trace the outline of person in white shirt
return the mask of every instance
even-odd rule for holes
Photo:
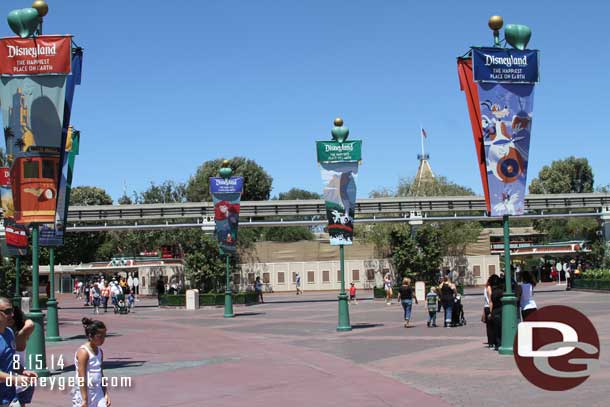
[[[537,305],[533,298],[533,290],[536,284],[536,282],[531,272],[526,270],[521,272],[522,276],[521,292],[520,299],[520,304],[522,319],[524,322],[529,315],[537,310]]]

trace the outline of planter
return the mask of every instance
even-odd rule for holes
[[[220,306],[224,305],[225,299],[225,293],[205,293],[199,295],[199,306]],[[186,296],[183,294],[168,294],[160,296],[159,301],[159,306],[180,307],[186,307]],[[233,304],[248,305],[256,304],[258,299],[256,293],[252,292],[247,292],[243,293],[233,293],[232,297],[233,299]]]
[[[604,280],[584,279],[580,279],[576,278],[578,279],[573,279],[572,284],[572,288],[577,289],[584,289],[606,291],[610,291],[610,280]]]

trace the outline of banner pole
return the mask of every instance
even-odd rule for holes
[[[513,355],[513,344],[517,328],[517,299],[512,290],[512,275],[510,261],[510,238],[509,215],[503,215],[504,246],[505,280],[505,290],[504,295],[501,300],[502,304],[502,336],[501,345],[498,352],[503,355]]]
[[[345,284],[344,261],[344,245],[339,245],[340,261],[340,270],[341,284],[340,293],[338,298],[339,302],[339,318],[338,322],[337,331],[351,331],[352,329],[350,322],[349,312],[349,308],[347,300],[347,295],[345,291]]]
[[[233,310],[232,296],[232,292],[230,284],[230,260],[229,255],[230,254],[226,253],[226,280],[225,299],[224,318],[232,318],[235,316]]]
[[[47,301],[47,335],[46,340],[49,342],[56,342],[63,341],[59,334],[57,302],[54,295],[55,289],[55,285],[54,278],[55,280],[54,265],[54,257],[55,249],[51,246],[49,249],[49,285],[50,283],[49,297]]]
[[[39,304],[39,249],[38,245],[39,241],[39,224],[32,224],[32,307],[27,317],[33,321],[35,328],[27,344],[26,351],[27,369],[37,373],[39,377],[48,377],[50,373],[46,366],[46,354],[44,336],[44,316],[40,309]]]

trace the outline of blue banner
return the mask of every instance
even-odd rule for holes
[[[217,193],[239,193],[243,192],[243,177],[231,177],[226,179],[219,177],[210,177],[210,191],[212,194]]]
[[[520,215],[524,213],[524,203],[532,120],[534,88],[534,84],[505,84],[483,83],[479,82],[478,87],[487,172],[491,211],[491,216]]]
[[[479,82],[508,83],[528,83],[532,84],[538,82],[539,78],[539,59],[537,50],[523,50],[499,48],[477,48],[473,47],[472,52],[474,81]]]
[[[233,177],[226,179],[218,177],[210,177],[210,191],[212,195],[214,207],[215,235],[219,245],[221,254],[236,253],[237,236],[240,208],[240,201],[243,188],[243,177]]]

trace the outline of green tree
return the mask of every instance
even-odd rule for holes
[[[443,176],[438,176],[433,179],[422,183],[418,188],[417,195],[420,196],[461,196],[474,195],[474,192],[470,188],[459,185],[449,180]],[[399,184],[397,190],[397,196],[408,196],[413,195],[412,190],[414,186],[415,180],[414,178],[404,178],[399,181]]]
[[[277,199],[282,200],[307,200],[320,199],[322,198],[320,194],[315,192],[312,192],[297,188],[293,188],[286,192],[280,193]]]
[[[55,262],[58,264],[75,264],[86,263],[98,260],[96,254],[98,250],[106,241],[108,237],[107,233],[101,232],[81,232],[77,233],[67,233],[64,240],[64,245],[57,250]],[[112,199],[102,188],[87,186],[80,186],[72,189],[70,196],[70,206],[112,205]],[[47,250],[41,251],[41,263],[44,263],[48,257]]]
[[[106,191],[102,189],[97,187],[87,186],[80,186],[71,189],[70,196],[70,205],[79,206],[104,205],[112,205],[113,201]]]
[[[553,161],[550,166],[544,166],[539,173],[537,178],[532,180],[529,187],[529,192],[533,194],[549,194],[572,193],[584,193],[593,192],[594,177],[592,169],[586,158],[577,158],[572,156],[561,160]]]
[[[438,227],[434,225],[427,224],[417,229],[414,239],[412,238],[410,228],[396,228],[390,232],[391,259],[400,279],[405,276],[428,282],[434,281],[442,261],[442,235]]]
[[[287,226],[283,227],[275,227],[261,228],[260,234],[262,239],[267,241],[294,242],[304,240],[312,240],[314,236],[309,227],[303,226]],[[288,192],[280,193],[279,196],[279,200],[296,200],[319,199],[321,198],[320,194],[297,188],[291,188]],[[283,220],[298,220],[303,219],[298,217],[284,217]]]
[[[197,248],[187,253],[184,258],[185,266],[185,275],[195,287],[199,287],[207,291],[215,290],[220,291],[224,288],[225,270],[225,265],[223,260],[219,254],[217,242],[213,240],[211,236],[205,235],[199,239],[199,243]],[[234,270],[236,265],[232,265]]]
[[[255,161],[242,157],[235,157],[230,160],[230,166],[233,171],[233,176],[244,176],[244,191],[242,195],[242,200],[246,201],[269,200],[273,178],[259,165]],[[204,162],[189,180],[186,187],[186,197],[188,202],[212,201],[209,190],[209,177],[218,177],[218,172],[224,159],[217,159]]]
[[[163,203],[175,203],[186,202],[186,185],[183,183],[177,183],[173,181],[165,181],[157,186],[153,181],[149,188],[140,194],[138,196],[136,203],[148,204]]]

